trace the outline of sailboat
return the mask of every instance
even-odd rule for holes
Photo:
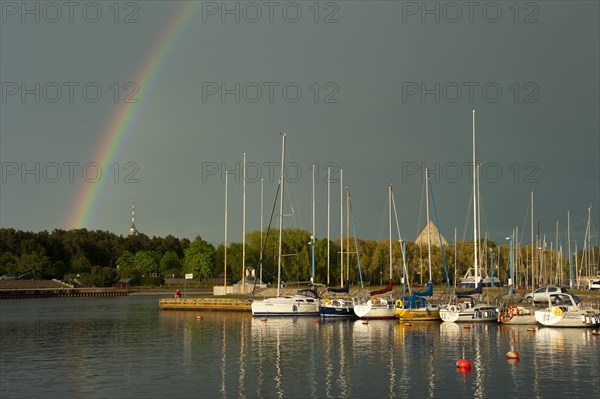
[[[296,295],[286,296],[280,296],[281,278],[282,250],[282,240],[284,188],[285,144],[285,139],[286,135],[282,133],[282,151],[279,190],[280,197],[279,212],[279,228],[278,251],[278,266],[277,293],[277,297],[253,301],[251,305],[252,314],[254,317],[269,316],[319,316],[319,299],[317,294],[312,290],[300,290]]]
[[[477,207],[478,203],[477,192],[478,177],[475,153],[475,111],[473,110],[472,118],[473,130],[473,201],[474,243],[474,259],[475,281],[475,289],[471,291],[452,295],[447,306],[441,308],[439,313],[442,320],[446,322],[489,322],[496,321],[498,310],[494,306],[476,301],[471,295],[482,293],[482,285],[479,277],[478,252],[478,236],[477,232],[478,220]]]
[[[322,299],[320,306],[320,313],[322,318],[355,318],[357,317],[354,311],[354,304],[352,300],[347,298],[339,298],[335,296],[330,298],[329,297]],[[327,292],[335,294],[349,294],[350,282],[348,278],[342,287],[338,288],[328,287]],[[342,275],[343,273],[343,253],[342,251],[341,256],[340,269]],[[343,182],[341,178],[340,181],[340,189],[342,189]],[[341,200],[339,205],[343,208]],[[339,229],[343,232],[343,226]],[[341,243],[343,243],[343,236],[341,239]],[[343,224],[343,218],[340,218],[342,222]],[[328,179],[328,185],[330,180]]]
[[[395,319],[394,308],[394,301],[391,296],[388,298],[371,298],[366,301],[355,301],[354,306],[354,312],[359,318],[366,319]],[[389,261],[389,282],[387,286],[380,290],[376,290],[369,293],[371,297],[384,294],[392,291],[393,287],[392,278],[392,258],[391,233],[391,200],[392,190],[390,184],[389,193],[390,240]]]
[[[426,168],[426,194],[427,226],[428,265],[429,267],[429,281],[426,291],[413,293],[407,296],[403,296],[396,301],[394,313],[399,319],[407,321],[431,321],[440,320],[440,310],[438,305],[427,302],[426,296],[431,297],[433,293],[432,268],[431,261],[431,247],[430,230],[429,209],[429,182],[428,171]],[[391,245],[391,226],[390,228],[390,247]],[[408,285],[410,294],[410,283]],[[391,185],[390,192],[391,194]]]

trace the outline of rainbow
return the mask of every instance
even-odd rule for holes
[[[177,42],[191,22],[202,2],[198,1],[184,1],[173,14],[159,38],[153,46],[149,54],[145,59],[140,70],[136,75],[135,81],[139,90],[136,96],[138,103],[122,103],[111,117],[103,134],[92,159],[100,165],[103,171],[108,171],[109,166],[115,161],[120,150],[124,145],[137,120],[141,113],[143,100],[151,90]],[[84,183],[75,196],[74,203],[70,206],[66,224],[67,229],[81,228],[89,225],[96,210],[103,183],[107,179],[103,178],[95,183]]]

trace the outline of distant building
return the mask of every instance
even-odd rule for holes
[[[437,227],[433,221],[429,220],[428,225],[429,223],[430,239],[431,245],[440,247],[440,236],[443,245],[447,247],[448,243],[444,237],[439,232]],[[415,244],[427,245],[427,235],[428,227],[427,224],[415,240]]]
[[[129,236],[133,236],[137,234],[139,232],[136,230],[135,223],[135,209],[134,211],[135,205],[135,196],[133,196],[132,205],[132,214],[131,223],[130,227]]]

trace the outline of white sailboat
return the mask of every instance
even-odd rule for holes
[[[478,177],[475,153],[475,111],[473,110],[472,118],[473,134],[473,194],[474,248],[474,260],[475,288],[473,291],[452,295],[448,305],[440,308],[440,317],[445,322],[489,322],[496,321],[498,311],[495,306],[479,302],[469,295],[474,294],[481,293],[482,287],[481,280],[479,276],[478,243],[478,235],[477,231],[478,225],[478,215],[477,211],[478,205],[477,191]]]
[[[378,298],[370,298],[365,301],[356,301],[354,304],[354,312],[359,318],[366,319],[395,319],[396,317],[394,313],[394,300],[391,296],[387,298],[380,297]],[[391,243],[390,241],[389,266],[389,282],[387,286],[380,290],[370,292],[371,297],[384,294],[392,291],[393,287],[392,280],[392,252]],[[389,190],[389,203],[390,233],[391,231],[391,184]]]
[[[281,278],[282,248],[283,208],[284,186],[285,144],[285,134],[282,134],[282,150],[280,180],[279,229],[278,252],[278,267],[277,290],[277,296],[273,298],[267,298],[263,300],[254,300],[251,305],[252,314],[254,317],[269,316],[319,316],[319,299],[313,290],[301,290],[297,295],[280,296]]]

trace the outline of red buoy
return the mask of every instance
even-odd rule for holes
[[[516,351],[508,351],[506,355],[507,359],[520,359],[520,354]]]
[[[456,363],[457,368],[462,369],[471,369],[471,362],[467,359],[459,359]]]
[[[318,324],[320,321],[317,319],[315,319],[314,322],[316,324]]]
[[[198,315],[197,314],[196,319],[201,320],[203,319],[203,316],[202,315]]]

